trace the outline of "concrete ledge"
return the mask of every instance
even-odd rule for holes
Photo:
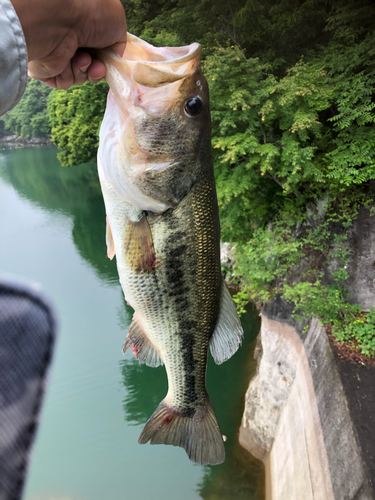
[[[266,466],[266,499],[272,500],[375,500],[375,493],[370,482],[367,468],[354,428],[339,372],[324,329],[317,320],[313,320],[306,336],[300,335],[291,323],[263,315],[258,351],[258,369],[248,388],[239,439],[241,444],[256,457],[262,459]]]

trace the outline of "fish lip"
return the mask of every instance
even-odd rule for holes
[[[179,47],[155,47],[147,42],[129,33],[127,35],[127,45],[123,54],[123,57],[119,56],[113,49],[108,48],[102,49],[97,52],[106,54],[115,60],[130,63],[139,63],[151,66],[156,66],[181,65],[201,56],[202,50],[201,45],[197,43]],[[147,51],[150,56],[156,59],[146,59],[127,57],[129,54],[129,49],[132,45],[137,48],[139,47],[145,51]],[[172,57],[174,53],[176,56]],[[164,59],[159,58],[164,57]]]

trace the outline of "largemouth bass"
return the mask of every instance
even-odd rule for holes
[[[240,345],[243,333],[235,307],[221,275],[220,260],[220,229],[211,150],[211,129],[208,86],[200,67],[201,48],[199,44],[175,48],[157,48],[129,34],[126,50],[122,58],[107,49],[98,55],[106,67],[106,78],[110,88],[105,116],[101,127],[98,156],[98,169],[107,215],[107,248],[110,259],[116,254],[119,277],[126,299],[135,311],[124,346],[133,350],[140,362],[154,367],[165,364],[168,380],[168,393],[144,427],[139,439],[139,443],[168,444],[184,447],[191,461],[202,464],[217,464],[224,461],[225,453],[222,435],[205,384],[208,347],[216,363],[221,363],[232,356]]]

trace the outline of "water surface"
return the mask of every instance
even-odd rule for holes
[[[169,446],[139,445],[137,441],[144,424],[166,394],[167,385],[164,367],[154,369],[138,364],[130,351],[123,357],[120,350],[134,311],[125,304],[118,280],[115,262],[106,259],[105,236],[105,214],[94,163],[72,168],[62,168],[56,158],[56,149],[51,147],[0,150],[0,270],[39,283],[55,305],[59,322],[59,335],[43,411],[23,500],[194,500],[263,500],[263,466],[238,445],[238,433],[243,407],[243,396],[255,367],[252,358],[254,341],[259,329],[259,319],[254,311],[250,311],[242,318],[246,336],[243,346],[231,359],[219,367],[209,358],[207,385],[222,431],[227,437],[225,463],[215,467],[192,464],[182,449]]]

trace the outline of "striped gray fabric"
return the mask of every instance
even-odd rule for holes
[[[51,307],[42,295],[30,287],[13,282],[0,280],[0,500],[18,500],[21,496],[31,448],[35,436],[47,372],[51,360],[55,339],[56,322]]]
[[[21,98],[25,90],[27,81],[27,71],[28,59],[26,43],[21,25],[17,15],[10,0],[0,0],[0,116],[4,114],[15,106]]]

